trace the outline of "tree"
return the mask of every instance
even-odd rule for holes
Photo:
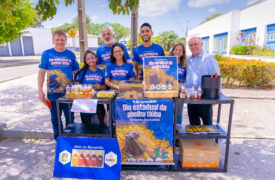
[[[52,19],[56,13],[57,11],[56,5],[60,4],[59,3],[59,0],[39,0],[35,7],[38,13],[38,15],[41,15],[42,19],[43,20],[47,20],[48,18]],[[139,0],[108,0],[109,2],[109,7],[113,12],[113,14],[117,14],[120,15],[121,11],[123,15],[127,14],[129,15],[131,10],[134,8],[137,8],[139,4]],[[70,5],[74,3],[74,0],[64,0],[66,6]]]
[[[159,40],[163,47],[165,51],[170,51],[171,48],[177,43],[178,35],[173,31],[166,31],[168,32],[164,32],[159,35],[160,36]]]
[[[122,38],[125,38],[129,36],[130,34],[130,28],[126,27],[123,26],[123,25],[116,23],[112,24],[111,25],[111,26],[114,32],[115,38],[115,39],[118,43]]]
[[[28,0],[1,0],[0,13],[0,43],[3,43],[11,41],[19,37],[24,33],[21,31],[35,24],[35,18],[38,18],[37,17],[36,13],[31,4]]]
[[[205,20],[200,23],[201,24],[205,23],[206,22],[211,20],[212,19],[221,15],[220,13],[217,13],[211,16],[206,18]]]

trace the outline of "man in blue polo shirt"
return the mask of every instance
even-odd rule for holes
[[[51,111],[51,119],[53,127],[54,134],[54,138],[57,139],[58,135],[58,122],[57,117],[60,116],[60,118],[63,110],[64,112],[66,123],[66,127],[69,123],[70,111],[67,104],[60,104],[60,113],[58,116],[57,113],[56,100],[61,97],[65,95],[65,92],[67,84],[71,84],[73,79],[73,73],[80,68],[76,60],[75,54],[71,51],[65,48],[67,38],[66,33],[62,30],[58,30],[53,33],[53,38],[54,48],[44,51],[41,58],[41,62],[39,66],[38,79],[38,95],[41,101],[45,102],[46,98],[43,90],[43,86],[46,73],[47,71],[47,97],[50,101],[52,105]],[[72,120],[73,122],[73,114],[71,114]],[[61,123],[61,129],[63,129],[62,122]]]
[[[110,59],[112,46],[115,42],[113,29],[112,31],[111,27],[104,27],[101,32],[102,38],[104,42],[104,45],[100,46],[97,50],[96,54],[98,59],[98,64],[100,67],[100,69],[106,70],[105,69],[107,65],[110,61]],[[126,46],[120,43],[123,46],[124,52],[125,57],[127,62],[131,61],[131,59],[127,51]]]
[[[202,50],[202,46],[203,44],[200,39],[201,38],[196,37],[192,37],[189,41],[188,43],[191,53],[192,51],[192,56],[189,57],[187,61],[187,66],[186,87],[188,88],[192,88],[193,86],[196,90],[200,85],[201,87],[201,80],[203,75],[209,75],[217,73],[220,76],[220,72],[218,64],[216,60],[213,56]],[[212,125],[212,105],[210,104],[188,104],[188,107],[187,105],[189,120],[191,125],[199,125],[201,124],[200,119],[201,118],[203,122],[204,125]]]
[[[137,79],[143,80],[143,59],[144,57],[155,56],[165,56],[163,49],[160,45],[152,43],[151,41],[151,37],[153,36],[152,28],[150,24],[149,23],[145,23],[141,25],[140,30],[140,37],[142,38],[143,42],[143,44],[139,46],[134,50],[133,55],[133,61],[136,74],[136,76],[139,78]]]

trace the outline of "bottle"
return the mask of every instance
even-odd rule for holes
[[[194,86],[192,86],[190,94],[190,98],[191,100],[195,99],[195,91]]]
[[[69,85],[70,84],[67,84],[66,89],[66,96],[65,97],[67,98],[71,98],[71,89]]]
[[[80,99],[84,98],[84,89],[82,85],[79,89],[79,98],[82,98]]]
[[[75,98],[75,87],[74,84],[71,88],[71,98]]]
[[[83,89],[84,93],[84,98],[88,98],[88,91],[86,83],[84,86],[84,91]]]
[[[198,100],[202,99],[202,91],[200,85],[197,92],[197,98]]]
[[[79,98],[79,87],[77,85],[75,88],[75,98]]]
[[[92,86],[89,84],[87,89],[88,93],[88,98],[92,98],[93,97],[92,90]]]

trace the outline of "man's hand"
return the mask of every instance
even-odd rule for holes
[[[39,91],[38,94],[39,99],[43,102],[44,102],[46,98],[45,97],[45,93],[43,91]]]

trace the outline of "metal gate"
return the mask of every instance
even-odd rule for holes
[[[21,40],[19,39],[14,39],[16,40],[12,41],[10,46],[11,46],[12,57],[13,56],[22,56],[23,55],[22,51]]]
[[[25,57],[27,55],[34,55],[33,39],[31,36],[23,36],[22,39],[23,41],[24,53]]]

